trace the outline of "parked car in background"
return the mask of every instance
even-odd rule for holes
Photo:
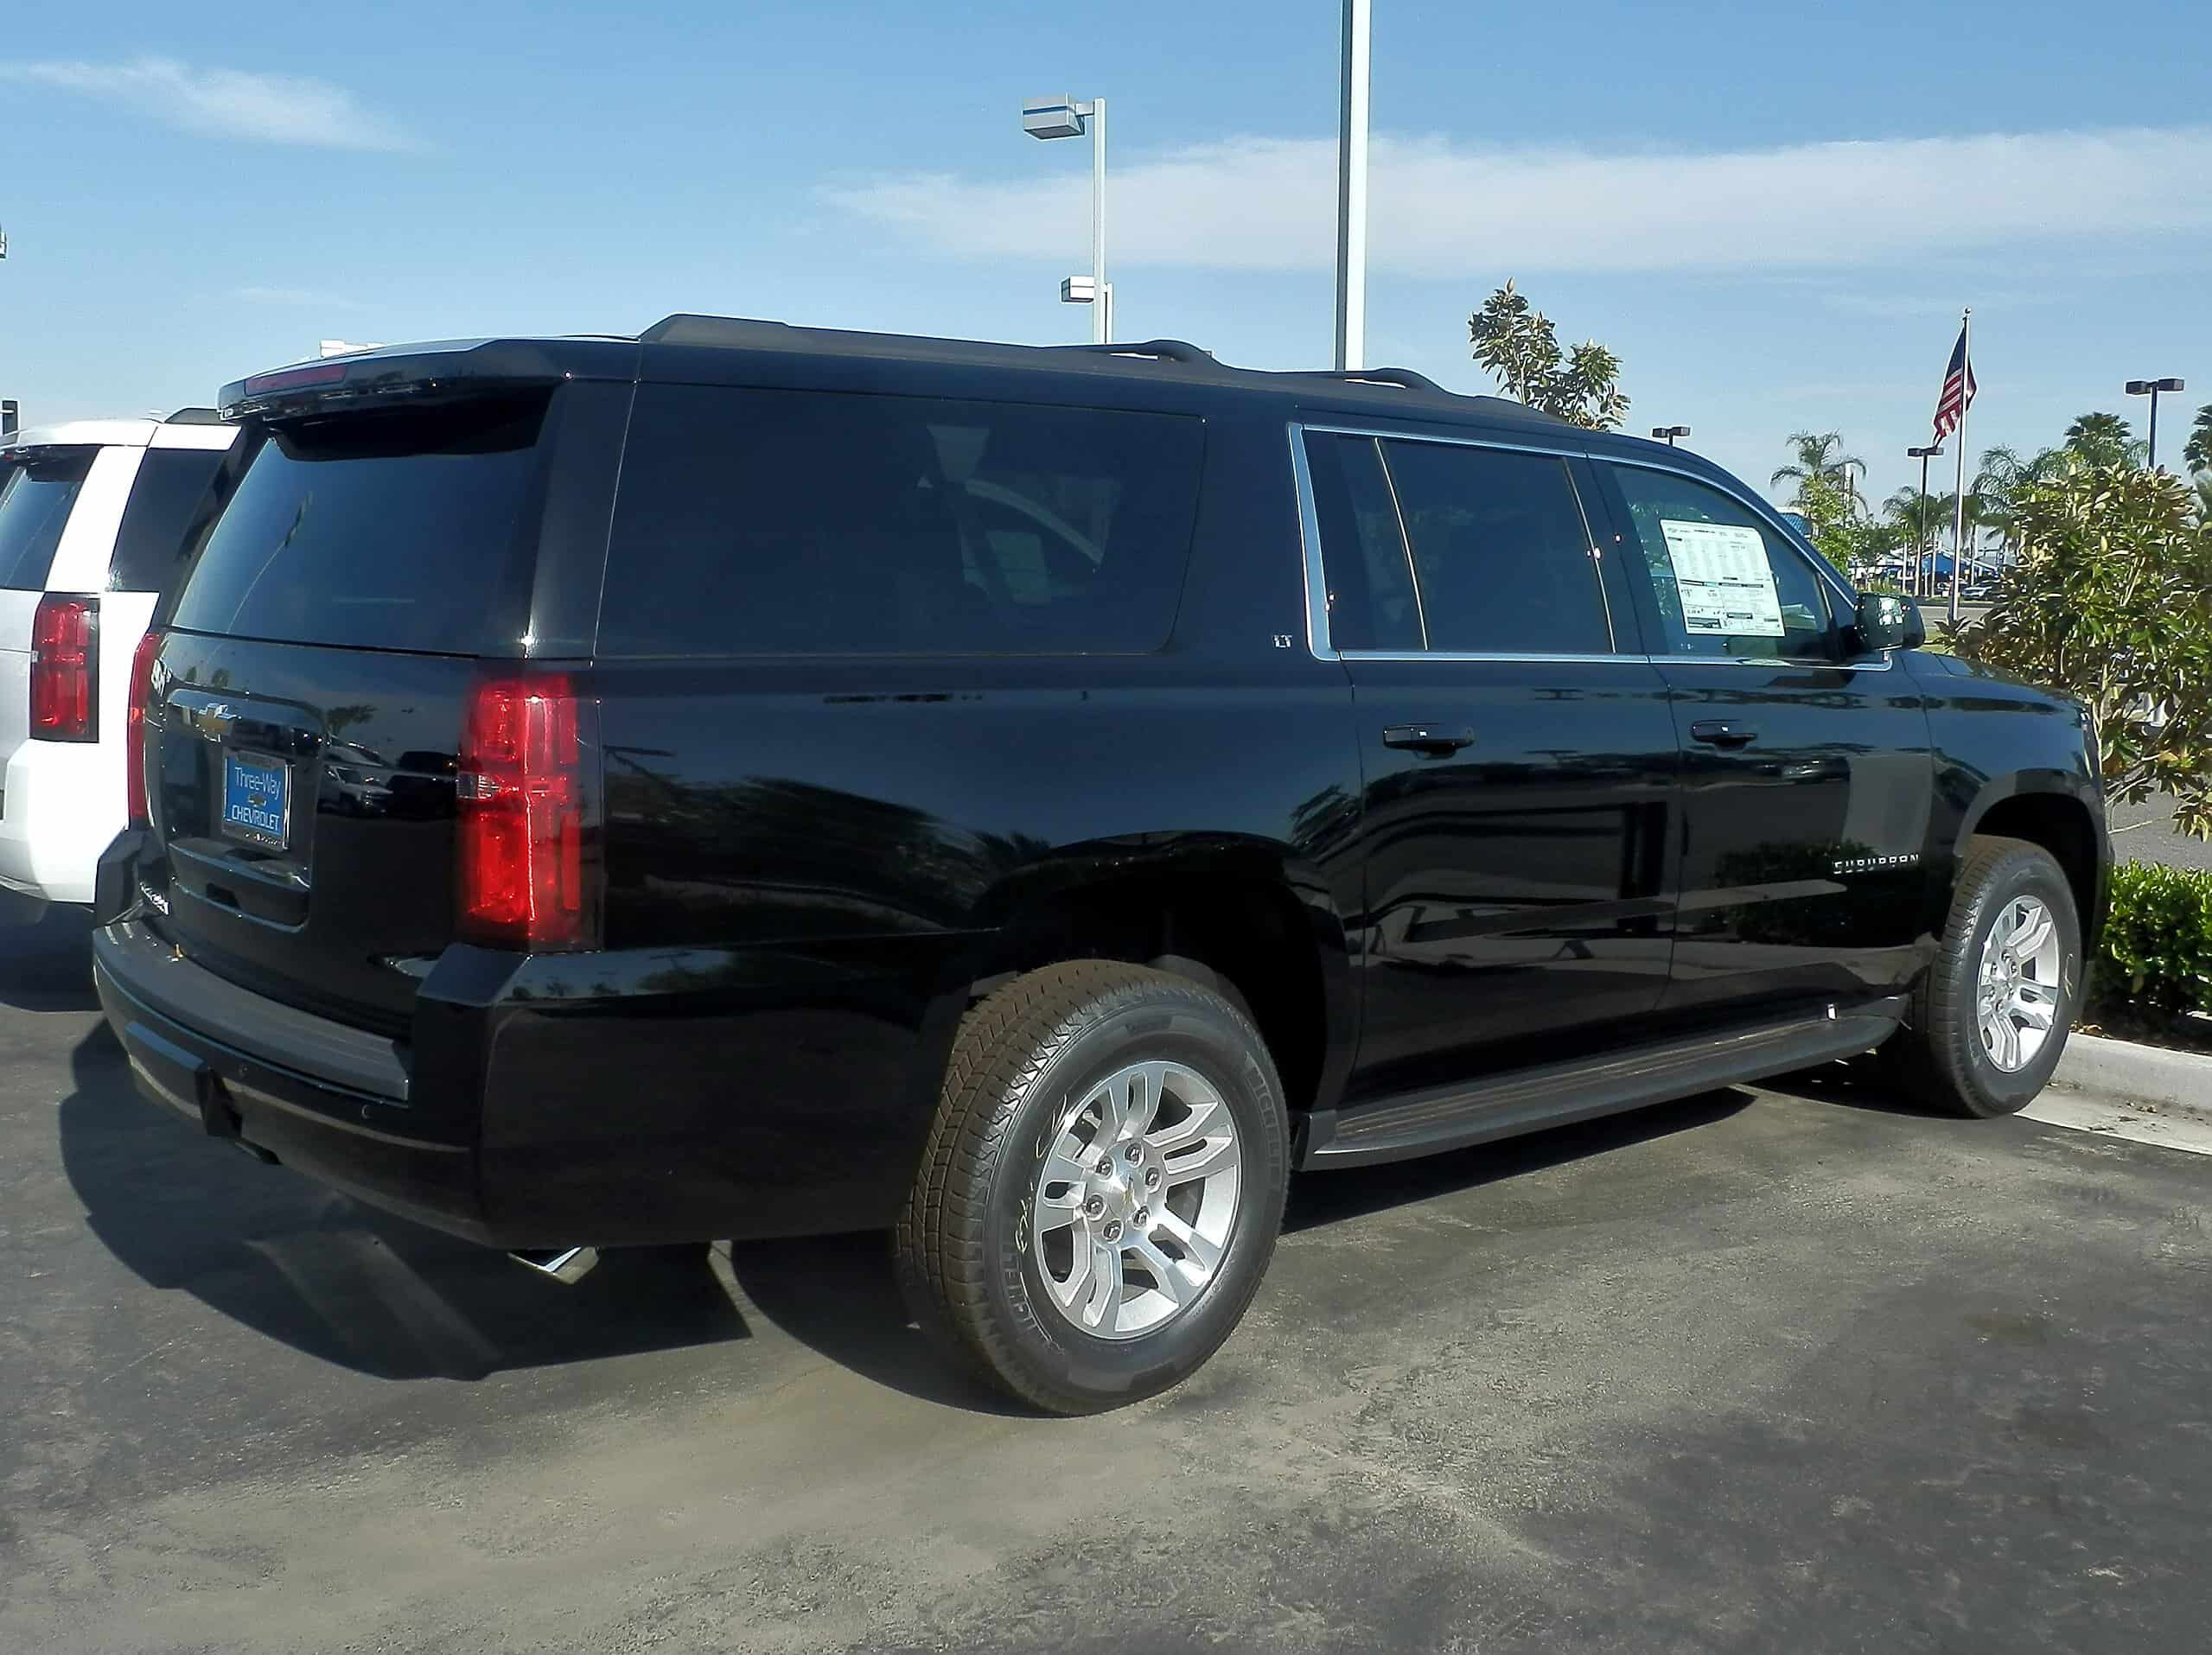
[[[237,433],[208,410],[184,410],[167,419],[96,420],[22,430],[0,445],[0,887],[40,901],[89,904],[96,860],[127,819],[124,750],[131,663],[163,584],[172,576],[192,515]]]
[[[1744,484],[1691,453],[1439,390],[1416,374],[1240,372],[1183,343],[1034,349],[678,315],[634,338],[516,339],[394,348],[254,376],[223,393],[245,431],[137,689],[140,807],[99,870],[96,984],[142,1089],[219,1136],[401,1214],[510,1250],[889,1229],[909,1304],[947,1350],[1033,1406],[1081,1413],[1156,1392],[1196,1369],[1244,1314],[1272,1254],[1291,1171],[1361,1165],[1469,1145],[1880,1049],[1906,1090],[1966,1116],[2018,1110],[2058,1062],[2105,900],[2104,806],[2080,708],[1929,652],[1909,600],[1854,593]]]

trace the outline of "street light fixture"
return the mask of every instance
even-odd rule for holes
[[[2126,381],[2126,391],[2128,395],[2146,395],[2149,398],[2149,431],[2146,452],[2146,468],[2157,469],[2156,449],[2158,423],[2158,399],[2160,392],[2179,392],[2184,389],[2184,381],[2177,376],[2151,380],[2138,379]]]
[[[1928,558],[1928,543],[1927,514],[1928,497],[1928,479],[1929,459],[1942,455],[1943,449],[1940,443],[1920,447],[1909,447],[1906,452],[1909,458],[1918,458],[1921,463],[1920,506],[1916,523],[1917,532],[1912,590],[1915,596],[1925,595],[1928,572],[1923,570]]]
[[[1677,438],[1686,437],[1691,434],[1691,428],[1685,425],[1651,428],[1650,433],[1652,439],[1666,441],[1670,447],[1673,447]]]
[[[1092,303],[1093,342],[1104,344],[1112,339],[1112,290],[1106,273],[1106,102],[1103,98],[1083,101],[1061,96],[1030,99],[1022,110],[1023,130],[1042,141],[1090,135],[1093,146],[1093,169],[1091,229],[1092,270],[1087,283],[1073,277],[1062,284],[1062,302]]]

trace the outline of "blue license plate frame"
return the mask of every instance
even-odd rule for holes
[[[244,751],[225,752],[220,828],[226,834],[265,850],[284,850],[289,847],[291,780],[290,763],[273,755]]]

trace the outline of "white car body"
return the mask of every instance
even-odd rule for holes
[[[25,430],[0,442],[0,580],[9,579],[7,490],[35,450],[41,463],[87,464],[41,581],[32,568],[17,584],[0,585],[0,888],[47,902],[90,904],[97,860],[126,822],[125,736],[132,658],[161,595],[146,588],[143,545],[175,516],[194,474],[212,472],[237,436],[237,429],[190,410],[169,420],[94,420]],[[34,624],[41,598],[51,593],[98,597],[97,740],[35,739],[29,703]],[[179,451],[204,456],[201,462],[149,461],[151,455]],[[62,508],[59,502],[44,520],[48,531]]]

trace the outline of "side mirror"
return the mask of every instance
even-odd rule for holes
[[[1926,628],[1916,603],[1909,598],[1892,594],[1867,594],[1859,596],[1853,625],[1862,648],[1868,652],[1921,646],[1926,642]]]

